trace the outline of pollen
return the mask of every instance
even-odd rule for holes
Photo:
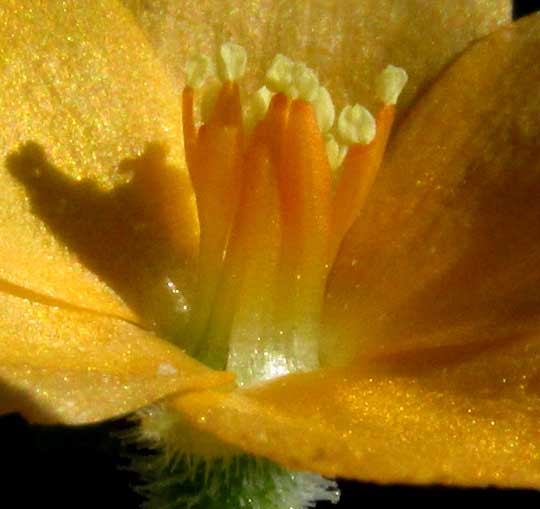
[[[376,121],[368,110],[360,105],[357,104],[345,106],[340,114],[338,121],[338,132],[341,139],[348,145],[358,144],[367,145],[371,143],[375,137],[376,133]]]
[[[247,53],[240,45],[228,43],[221,46],[214,62],[204,55],[196,55],[186,66],[186,84],[182,100],[186,160],[196,196],[200,227],[200,240],[196,263],[197,290],[190,303],[191,317],[186,329],[178,334],[179,342],[190,354],[214,368],[235,371],[239,385],[247,385],[292,372],[317,369],[319,361],[318,344],[321,337],[321,313],[327,276],[345,235],[361,214],[383,158],[393,120],[396,101],[406,82],[406,71],[390,65],[380,75],[374,95],[380,99],[380,108],[374,115],[359,104],[345,105],[338,117],[330,94],[313,69],[284,55],[276,55],[266,73],[264,82],[256,91],[245,90],[242,81],[248,65]],[[183,345],[180,338],[190,338]]]
[[[315,115],[320,129],[322,133],[325,133],[331,129],[334,123],[335,117],[335,108],[328,90],[323,86],[319,87],[315,96],[312,101],[315,112]]]
[[[396,104],[401,93],[407,82],[408,78],[407,74],[404,69],[389,64],[382,72],[379,76],[377,81],[376,88],[377,97],[381,100],[383,104],[394,105]]]
[[[250,97],[244,110],[244,122],[247,130],[252,131],[254,126],[264,118],[268,110],[273,94],[266,86],[262,86]]]
[[[188,87],[195,89],[200,88],[212,73],[212,61],[208,56],[199,54],[193,57],[187,62],[186,69],[186,83]]]
[[[242,78],[245,72],[247,60],[247,54],[245,50],[242,46],[232,43],[227,43],[222,45],[219,52],[218,67],[220,79],[225,82],[230,81],[236,81]]]

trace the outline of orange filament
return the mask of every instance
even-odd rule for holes
[[[332,191],[331,169],[327,159],[323,138],[319,130],[311,103],[301,100],[294,100],[291,105],[288,121],[282,137],[281,159],[277,166],[277,170],[281,201],[281,212],[283,223],[283,234],[280,275],[280,292],[278,298],[282,304],[280,321],[291,321],[286,319],[312,310],[318,313],[322,304],[322,296],[326,279],[326,255],[328,247],[330,210],[330,202]],[[297,324],[291,323],[288,328],[294,328]]]
[[[377,132],[376,136],[370,144],[364,145],[357,144],[350,147],[344,161],[341,176],[337,184],[332,206],[332,222],[329,260],[333,262],[343,238],[362,211],[382,161],[393,122],[395,109],[395,105],[383,105],[376,118]]]
[[[244,184],[234,228],[229,242],[220,289],[207,334],[207,351],[198,353],[208,364],[215,366],[223,363],[229,354],[230,338],[236,338],[236,349],[241,348],[253,349],[253,338],[258,337],[263,338],[268,325],[265,320],[272,321],[276,292],[276,286],[282,228],[281,219],[279,212],[279,194],[276,180],[267,146],[255,142],[248,148],[245,158],[246,171]],[[250,337],[246,337],[242,333],[248,323]]]
[[[191,324],[192,344],[195,348],[198,339],[203,335],[213,304],[221,275],[223,256],[237,208],[238,200],[242,186],[242,178],[243,138],[241,120],[241,109],[237,84],[227,83],[223,87],[209,122],[200,128],[187,160],[191,177],[197,198],[200,228],[200,238],[198,268],[199,274],[199,292],[194,305],[197,309]],[[191,129],[194,114],[192,109],[185,114],[184,121],[190,129],[185,140],[186,148],[191,141],[195,128]],[[184,93],[184,106],[193,106],[193,102],[188,102]]]
[[[236,126],[241,132],[242,128],[242,111],[240,97],[239,87],[237,83],[228,81],[224,83],[218,96],[212,112],[209,123],[212,124],[226,126]]]

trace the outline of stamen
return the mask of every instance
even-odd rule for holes
[[[212,62],[209,57],[203,54],[197,54],[190,58],[185,66],[186,86],[182,95],[184,140],[186,153],[186,158],[189,166],[197,139],[197,122],[196,117],[200,117],[200,108],[196,108],[194,102],[194,91],[202,89],[206,81],[216,73]],[[198,105],[200,106],[203,101],[199,98]],[[198,95],[206,95],[198,93]]]
[[[268,110],[273,94],[267,87],[263,86],[254,94],[254,97],[257,102],[262,119]]]
[[[288,121],[283,134],[281,161],[278,170],[283,227],[277,322],[281,324],[287,339],[292,342],[290,349],[303,369],[311,369],[318,364],[317,337],[317,317],[320,309],[327,272],[326,257],[330,227],[331,196],[332,190],[331,170],[326,155],[324,142],[317,125],[312,105],[302,100],[296,100],[291,103]]]
[[[186,85],[191,88],[196,89],[201,88],[204,83],[213,73],[212,63],[209,57],[202,54],[198,54],[189,59],[186,65],[185,71],[186,75]]]
[[[341,165],[347,153],[348,147],[341,145],[339,145],[335,138],[331,135],[327,135],[326,140],[325,146],[327,155],[330,165],[334,171],[334,176],[336,180],[338,176],[336,171]]]
[[[306,257],[307,252],[317,254],[315,246],[325,231],[330,206],[329,201],[332,187],[329,167],[326,157],[324,142],[318,129],[312,106],[304,101],[298,100],[292,102],[289,118],[284,134],[282,160],[279,170],[279,178],[285,227],[284,242],[291,242],[289,258]],[[296,248],[298,243],[306,242],[306,246]]]
[[[200,91],[198,102],[198,117],[202,123],[208,123],[213,113],[214,108],[223,86],[223,85],[216,75],[215,79],[210,79],[208,83],[206,83]]]
[[[376,94],[383,104],[391,105],[395,105],[402,91],[408,80],[408,76],[405,70],[399,67],[389,65],[382,71],[377,80],[376,85]]]
[[[222,86],[209,119],[208,124],[214,124],[222,126],[233,126],[242,131],[242,109],[239,86],[236,82],[227,81]]]
[[[201,232],[199,255],[199,297],[193,304],[195,312],[186,335],[200,341],[193,352],[200,359],[218,369],[233,369],[241,385],[282,373],[315,368],[318,362],[317,344],[321,309],[328,270],[346,233],[361,213],[381,163],[394,115],[394,105],[407,79],[405,71],[393,66],[387,67],[379,76],[377,92],[384,105],[375,119],[367,109],[357,104],[346,106],[336,120],[336,111],[328,90],[321,86],[314,70],[283,55],[276,56],[266,74],[265,85],[250,96],[248,107],[241,107],[239,82],[246,68],[246,51],[240,46],[230,43],[220,47],[217,66],[221,82],[220,90],[204,125],[198,129],[193,118],[194,87],[200,87],[213,68],[206,57],[196,56],[187,70],[188,85],[184,91],[184,126],[187,160],[197,197]]]
[[[352,106],[351,105],[345,106],[339,116],[337,126],[339,135],[342,141],[348,145],[357,144],[367,145],[374,139],[376,132],[376,125],[375,120],[369,111],[361,105],[356,104]]]
[[[326,133],[331,128],[334,123],[335,117],[335,108],[329,92],[324,86],[320,86],[317,91],[316,95],[312,101],[315,111],[315,113],[319,127],[322,133]]]
[[[269,89],[275,92],[281,92],[286,93],[293,81],[294,63],[291,59],[281,54],[277,54],[274,58],[269,68],[266,73],[266,84]]]
[[[198,349],[198,342],[202,340],[212,310],[222,271],[223,257],[227,244],[229,234],[235,215],[242,182],[243,134],[242,109],[240,101],[239,85],[234,81],[226,80],[222,85],[207,122],[198,129],[195,124],[193,110],[193,87],[185,87],[183,94],[183,121],[187,163],[197,199],[200,228],[200,236],[198,266],[199,288],[197,298],[193,305],[194,311],[189,326],[190,348]],[[245,68],[244,49],[235,45],[224,45],[221,49],[223,67],[227,68],[227,77],[240,76],[241,68]],[[191,74],[197,76],[197,65],[193,65]]]
[[[198,341],[202,341],[207,324],[213,308],[222,273],[223,255],[227,245],[229,233],[236,213],[239,195],[242,184],[242,139],[240,130],[232,126],[224,126],[216,121],[201,127],[190,172],[196,193],[200,227],[199,268],[199,291],[197,300],[193,304],[194,310],[190,326],[190,348],[198,349]]]
[[[231,238],[225,271],[227,276],[221,293],[226,311],[220,310],[217,314],[212,336],[219,338],[221,345],[215,343],[214,337],[210,340],[211,356],[223,349],[223,341],[228,339],[228,350],[227,367],[237,375],[237,383],[241,385],[263,379],[267,361],[272,359],[275,349],[279,353],[280,349],[273,332],[274,309],[276,296],[275,289],[279,264],[279,246],[282,233],[279,212],[279,196],[276,179],[267,147],[257,139],[246,153],[246,165],[249,169],[245,176],[245,182],[236,222]],[[254,348],[260,355],[253,355]],[[224,339],[223,334],[230,336]],[[261,354],[266,352],[266,357]]]
[[[393,121],[395,109],[393,105],[384,105],[377,116],[377,131],[376,136],[369,145],[355,144],[350,147],[345,158],[341,175],[334,195],[332,225],[329,263],[333,261],[343,238],[361,212],[367,199],[370,190],[380,167]]]
[[[244,116],[244,120],[249,131],[258,122],[262,120],[267,113],[273,94],[265,85],[256,91],[251,98],[250,102]]]
[[[241,79],[245,73],[247,61],[247,54],[245,49],[240,45],[233,43],[225,43],[220,48],[218,62],[218,71],[220,79],[224,82],[229,81],[237,81]]]
[[[302,63],[296,63],[293,68],[292,85],[289,91],[290,93],[290,97],[294,99],[299,98],[311,102],[316,98],[319,87],[319,81],[314,71]]]
[[[267,115],[261,124],[261,129],[256,132],[254,136],[254,142],[265,143],[269,146],[270,153],[273,163],[277,165],[282,157],[282,151],[285,128],[289,119],[291,101],[282,93],[278,93],[273,96],[270,104]]]

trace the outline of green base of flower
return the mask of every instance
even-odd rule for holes
[[[148,509],[249,509],[301,509],[315,506],[316,502],[324,500],[336,503],[339,499],[339,491],[335,483],[317,475],[291,472],[267,460],[243,455],[227,460],[214,460],[210,462],[191,457],[185,457],[173,461],[164,467],[162,462],[137,462],[137,468],[146,482],[138,491],[149,500],[142,506]]]
[[[302,509],[315,506],[317,501],[327,501],[338,503],[339,491],[335,482],[315,474],[290,471],[266,459],[249,456],[238,449],[230,447],[215,438],[193,427],[177,413],[168,409],[164,404],[143,409],[136,416],[137,426],[122,437],[125,441],[143,447],[146,454],[132,456],[132,469],[140,474],[143,484],[136,490],[148,500],[143,506],[148,509]],[[149,448],[154,454],[148,454]]]

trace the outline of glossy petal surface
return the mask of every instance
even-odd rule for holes
[[[212,371],[152,334],[124,321],[74,309],[65,309],[0,292],[0,412],[19,411],[29,420],[43,422],[85,423],[109,418],[130,412],[172,393],[205,388],[232,382],[232,374]]]
[[[338,106],[357,101],[371,108],[375,105],[374,79],[387,64],[399,65],[407,69],[411,80],[399,105],[405,107],[422,87],[434,77],[440,69],[473,40],[492,31],[495,27],[511,19],[511,2],[504,0],[447,0],[432,2],[420,0],[358,0],[277,2],[273,0],[188,0],[184,1],[164,0],[149,2],[142,0],[125,0],[147,31],[161,58],[168,63],[172,74],[181,86],[186,59],[194,52],[205,52],[214,58],[221,43],[233,41],[246,47],[249,56],[247,85],[252,88],[261,86],[264,72],[277,52],[299,60],[316,69],[323,84],[327,86]]]
[[[158,142],[171,149],[170,162],[176,166],[177,179],[180,184],[178,206],[183,212],[183,229],[187,243],[196,239],[197,222],[191,189],[183,161],[180,108],[179,102],[169,86],[165,75],[128,12],[116,2],[101,0],[89,3],[73,1],[60,2],[43,0],[23,2],[10,0],[0,5],[0,73],[2,126],[0,136],[0,277],[14,284],[87,308],[131,318],[134,313],[107,287],[129,287],[129,281],[111,281],[110,274],[115,271],[108,262],[124,267],[134,265],[124,249],[113,248],[123,238],[123,248],[131,243],[122,228],[123,218],[119,216],[120,201],[111,199],[122,182],[116,168],[124,159],[139,156],[148,142]],[[133,275],[126,269],[123,278]]]
[[[399,130],[373,190],[366,210],[346,239],[329,287],[327,306],[329,329],[325,360],[330,363],[348,362],[354,355],[363,356],[376,349],[395,350],[461,343],[488,342],[537,331],[540,323],[540,202],[538,198],[540,191],[540,71],[536,61],[540,50],[540,17],[535,15],[499,32],[476,45],[445,73],[413,111]]]
[[[413,355],[374,360],[362,367],[339,368],[286,377],[256,389],[228,394],[212,392],[185,395],[173,403],[195,425],[249,452],[266,456],[293,469],[317,471],[326,475],[387,483],[444,483],[465,486],[493,485],[519,487],[537,487],[540,482],[540,342],[537,337],[522,340],[510,345],[473,350],[460,349],[418,352]]]

